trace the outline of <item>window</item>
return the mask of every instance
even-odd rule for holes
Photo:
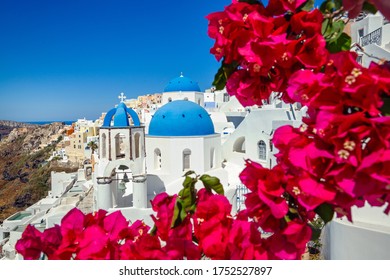
[[[156,148],[154,151],[154,165],[156,170],[161,169],[162,165],[161,161],[162,163],[161,153],[160,149]]]
[[[364,35],[364,29],[363,28],[358,30],[358,34],[359,38],[363,37]]]
[[[168,102],[171,102],[172,100],[172,98],[170,96],[168,99]]]
[[[262,160],[266,160],[266,143],[262,140],[261,139],[258,143],[258,149],[259,159]]]
[[[228,102],[229,100],[229,94],[228,93],[224,93],[223,98],[223,102]]]
[[[135,158],[141,157],[140,156],[140,134],[138,133],[136,133],[134,137],[135,141]]]
[[[190,162],[191,150],[187,149],[186,148],[183,152],[183,171],[186,170],[190,169]]]
[[[356,59],[357,63],[362,64],[363,60],[362,57],[363,59],[363,55],[358,55]]]
[[[102,153],[102,158],[106,158],[106,135],[104,132],[102,135],[102,148],[101,155]]]
[[[214,168],[215,166],[215,149],[213,148],[211,148],[210,153],[210,168]]]

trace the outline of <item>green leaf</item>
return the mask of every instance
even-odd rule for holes
[[[233,62],[230,64],[225,64],[223,61],[222,64],[215,76],[212,85],[215,86],[216,90],[223,90],[226,85],[227,80],[230,75],[236,70],[239,64],[237,62]]]
[[[191,187],[185,187],[187,188],[183,188],[179,193],[179,198],[181,199],[183,208],[186,210],[190,208],[194,202],[195,201],[195,197],[193,196],[193,192]]]
[[[334,22],[328,19],[327,18],[326,20],[324,20],[322,28],[323,35],[326,41],[329,42],[336,42],[343,33],[344,27],[345,29],[345,24],[343,20],[338,20]],[[326,26],[323,25],[326,24]]]
[[[197,179],[192,178],[188,176],[186,176],[184,181],[183,183],[183,187],[186,188],[190,186],[191,186],[192,183],[193,185],[193,181]]]
[[[175,204],[174,211],[171,224],[171,228],[173,228],[177,226],[181,223],[183,219],[182,218],[183,207],[182,202],[180,199],[177,199]]]
[[[177,198],[174,209],[174,213],[172,218],[171,227],[172,228],[179,226],[182,222],[187,216],[187,212],[185,209],[183,200]]]
[[[334,211],[331,205],[326,203],[322,203],[324,204],[319,205],[315,210],[316,213],[321,217],[325,224],[329,222],[333,219],[334,213]]]
[[[311,240],[314,241],[318,240],[320,237],[321,233],[321,229],[316,227],[313,225],[309,223],[309,227],[310,226],[312,231]]]
[[[345,33],[342,33],[337,40],[332,40],[331,42],[327,42],[327,49],[332,53],[336,53],[342,51],[346,51],[350,50],[351,42],[351,37]]]
[[[304,11],[310,11],[314,9],[314,3],[315,1],[313,0],[309,0],[303,4],[302,5],[301,7],[300,5],[300,9]]]
[[[195,171],[190,170],[186,172],[183,176],[183,177],[188,176],[196,173],[195,172]]]
[[[221,65],[221,66],[216,74],[212,83],[212,84],[216,89],[217,90],[223,90],[226,84],[227,80],[227,78],[224,69],[223,65]]]
[[[156,234],[157,230],[157,228],[155,224],[149,234],[153,236]]]
[[[195,185],[197,181],[197,178],[192,178],[188,176],[187,175],[183,183],[184,188],[179,192],[179,197],[182,202],[182,206],[184,211],[186,212],[190,212],[192,208],[193,205],[195,204],[197,191],[196,192]]]
[[[320,6],[320,8],[319,8],[322,13],[332,12],[335,8],[335,5],[333,1],[331,1],[327,0],[329,1],[324,1]]]
[[[332,27],[333,31],[330,37],[330,41],[337,40],[342,34],[344,30],[345,26],[345,22],[343,20],[339,20],[332,23]]]
[[[328,1],[324,1],[320,6],[320,11],[323,13],[331,13],[335,11],[340,9],[342,6],[342,1],[340,0],[326,0]]]
[[[369,13],[374,14],[377,12],[377,9],[374,4],[368,2],[364,2],[362,10]]]
[[[329,27],[330,21],[330,20],[331,19],[328,18],[324,19],[322,23],[322,27],[321,32],[324,37],[326,37],[324,36],[329,33],[327,33]]]
[[[222,194],[223,196],[224,192],[223,186],[220,182],[219,178],[205,174],[198,179],[201,180],[206,189],[210,191],[213,190],[218,194]]]

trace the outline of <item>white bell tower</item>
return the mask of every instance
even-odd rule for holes
[[[97,187],[96,198],[95,196],[96,209],[105,209],[125,207],[146,208],[147,204],[146,165],[145,155],[145,129],[140,123],[139,117],[135,111],[126,107],[123,101],[126,98],[123,93],[119,97],[121,101],[117,107],[110,110],[106,115],[102,126],[99,132],[100,139],[99,152],[99,161],[95,170]],[[132,181],[132,201],[127,200],[125,201],[122,197],[126,188],[126,183]]]

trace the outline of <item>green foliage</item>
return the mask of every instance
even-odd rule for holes
[[[52,158],[52,161],[56,161],[61,160],[63,159],[59,156],[56,156]]]
[[[366,1],[367,2],[364,2],[362,10],[369,13],[374,14],[377,12],[377,9],[374,4],[370,3]]]
[[[390,97],[383,97],[383,101],[384,101],[382,108],[381,106],[381,111],[384,116],[390,116]]]
[[[309,0],[303,4],[301,4],[303,5],[299,8],[304,11],[309,11],[313,10],[315,1],[313,0]]]
[[[225,64],[223,61],[222,64],[215,76],[212,85],[215,86],[216,90],[223,90],[226,85],[227,80],[230,75],[237,69],[238,65],[237,63]]]
[[[325,14],[326,13],[332,13],[340,9],[341,9],[342,5],[342,0],[326,0],[328,1],[324,1],[321,5],[320,8],[319,8],[321,12]]]
[[[31,161],[38,160],[43,160],[49,157],[51,152],[53,149],[53,147],[51,146],[47,146],[42,149],[30,155],[28,160]]]
[[[324,37],[327,42],[335,42],[341,35],[342,34],[345,27],[345,22],[342,20],[333,21],[332,19],[326,19],[323,21],[322,28],[322,33]]]
[[[193,178],[187,175],[183,183],[183,187],[184,187],[179,193],[179,198],[182,202],[183,210],[187,212],[189,212],[194,204],[195,204],[197,191],[195,188],[195,185],[197,181],[197,178]]]
[[[173,215],[171,227],[173,228],[181,224],[181,223],[185,218],[187,216],[187,212],[184,209],[183,202],[181,199],[177,199],[176,202],[174,209],[174,213]]]
[[[194,171],[188,171],[184,174],[185,178],[183,184],[183,189],[181,189],[176,200],[172,222],[171,227],[175,227],[179,225],[185,218],[189,212],[193,213],[195,209],[195,206],[197,190],[195,189],[195,185],[197,181],[197,176],[193,177],[189,176],[194,174],[196,175]]]
[[[346,51],[350,50],[351,44],[351,37],[345,33],[342,33],[338,38],[337,40],[329,42],[327,42],[327,49],[332,53],[336,53],[342,51]]]
[[[224,190],[222,185],[217,177],[209,176],[211,175],[204,174],[198,179],[201,180],[206,189],[211,192],[213,190],[218,194],[224,195]]]
[[[325,224],[324,223],[322,219],[318,216],[316,216],[313,221],[309,222],[308,224],[312,230],[312,234],[311,239],[308,243],[308,246],[310,254],[318,254],[320,251],[322,246],[321,239],[321,234]]]
[[[93,152],[98,149],[98,145],[93,141],[89,141],[91,142],[87,143],[87,147],[93,151],[91,152]]]
[[[325,224],[329,222],[333,219],[334,214],[334,210],[333,210],[332,206],[326,203],[324,203],[320,205],[315,209],[315,213],[317,213],[321,218]]]
[[[216,74],[215,75],[214,80],[212,83],[212,84],[216,89],[217,90],[221,90],[225,87],[227,80],[227,76],[226,78],[225,72],[222,65],[218,70]]]
[[[325,224],[323,220],[320,216],[317,215],[313,220],[308,223],[312,231],[311,241],[317,242],[319,241],[322,230],[323,229]]]
[[[187,171],[184,175],[183,187],[178,194],[178,197],[175,204],[171,227],[175,227],[179,225],[185,218],[189,213],[194,213],[196,209],[197,190],[195,186],[198,181],[201,181],[206,189],[210,192],[214,191],[218,194],[224,194],[224,189],[218,178],[205,174],[201,176],[197,175],[194,171]]]
[[[191,170],[187,171],[183,176],[183,177],[188,176],[194,174],[195,174],[195,172]]]
[[[343,31],[345,27],[345,22],[341,19],[335,20],[332,18],[327,18],[323,20],[322,29],[322,33],[327,44],[327,49],[332,53],[337,53],[337,52],[350,50],[351,44],[351,37],[345,33]]]

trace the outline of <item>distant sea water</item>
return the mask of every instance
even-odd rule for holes
[[[70,125],[76,121],[33,121],[35,122],[30,121],[27,121],[23,123],[33,124],[40,125],[50,124],[56,122],[58,122],[65,123],[65,125]]]

